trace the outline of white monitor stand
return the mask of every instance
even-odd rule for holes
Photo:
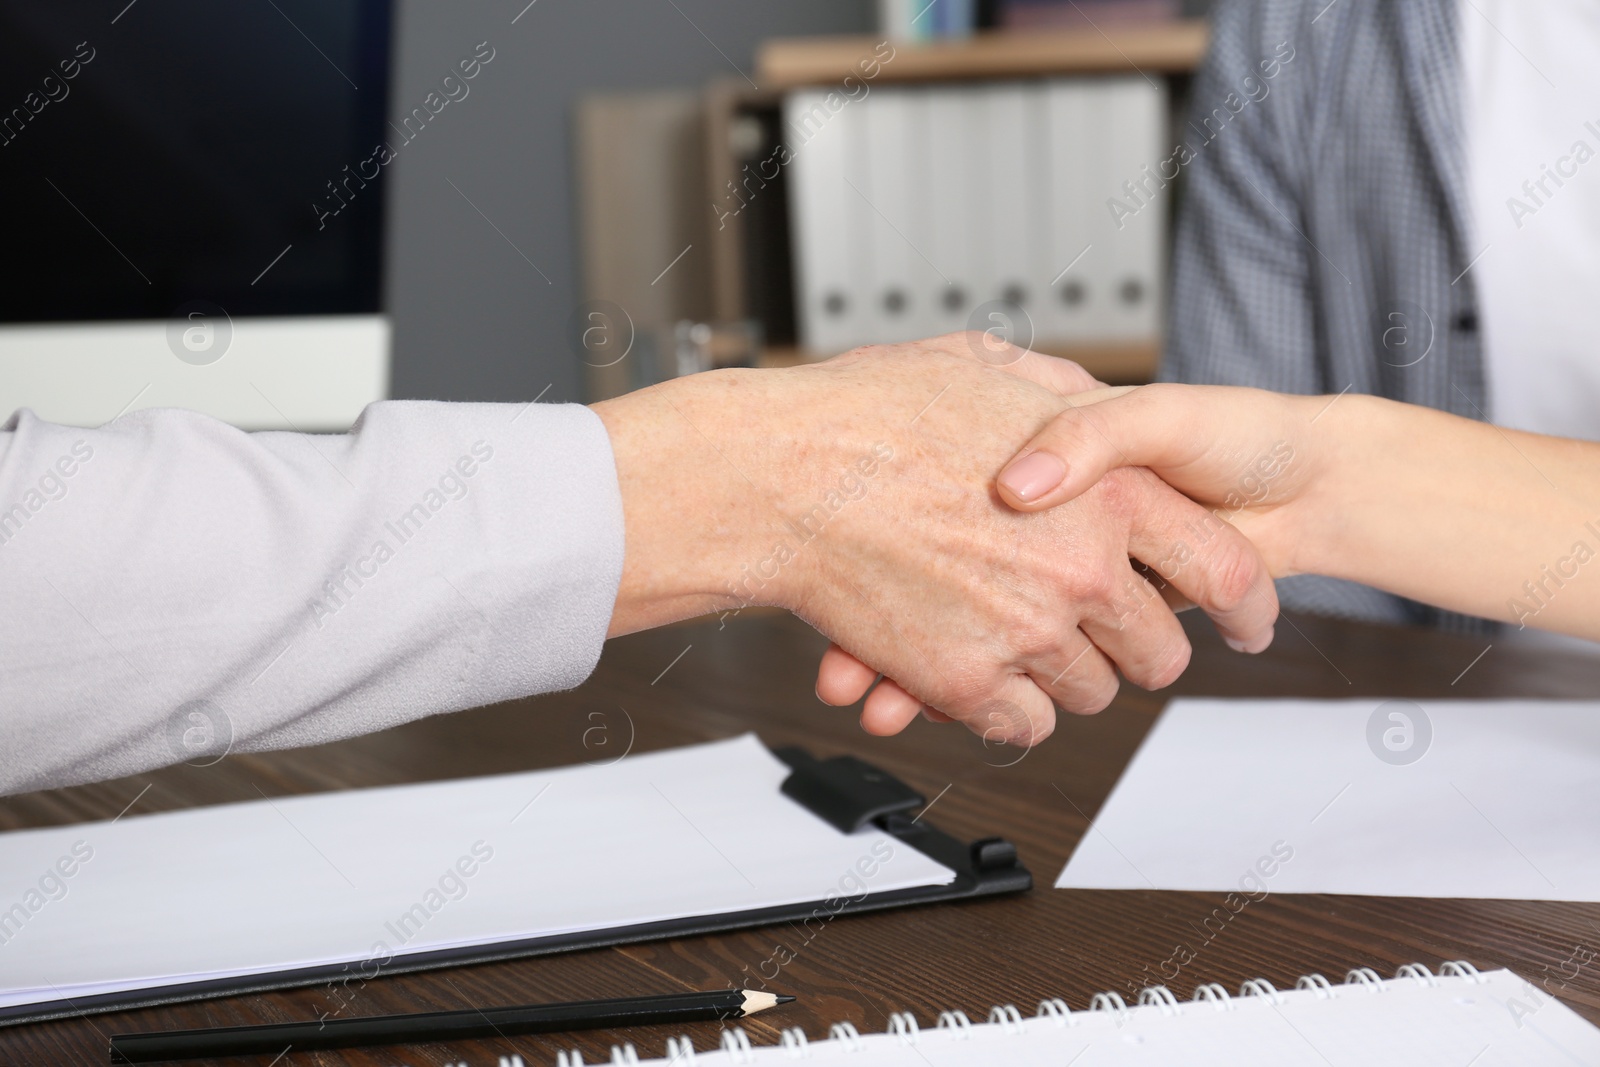
[[[200,411],[247,430],[342,431],[348,429],[366,404],[388,397],[391,331],[388,318],[382,314],[236,318],[195,313],[184,319],[0,326],[0,422],[25,406],[47,421],[80,426],[99,426],[126,412],[153,407],[179,407]]]

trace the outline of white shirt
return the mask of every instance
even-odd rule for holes
[[[1600,440],[1600,0],[1463,0],[1458,11],[1464,84],[1463,103],[1468,193],[1475,232],[1471,276],[1477,287],[1492,422],[1545,434]]]
[[[0,794],[126,775],[177,762],[213,763],[228,751],[258,751],[326,742],[434,714],[576,685],[593,669],[609,626],[623,559],[623,515],[610,442],[599,418],[582,406],[388,402],[371,405],[346,436],[245,432],[179,409],[135,412],[95,430],[46,424],[24,410],[0,427]]]

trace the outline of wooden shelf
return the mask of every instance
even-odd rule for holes
[[[1055,344],[1038,341],[1033,347],[1038,351],[1077,362],[1098,379],[1112,385],[1126,385],[1145,384],[1154,380],[1160,360],[1160,345],[1154,342],[1081,344]]]
[[[1101,31],[994,32],[955,42],[895,43],[893,57],[885,61],[875,56],[882,38],[863,36],[777,39],[763,43],[757,55],[757,78],[767,90],[842,83],[847,76],[876,83],[1014,77],[1124,71],[1169,74],[1189,73],[1197,66],[1207,46],[1208,32],[1204,19],[1186,19],[1152,25],[1109,27]],[[876,61],[878,73],[869,80],[862,74]]]
[[[794,346],[768,346],[762,349],[757,362],[758,366],[766,369],[791,367],[807,363],[819,361],[830,357],[826,355],[812,353]]]
[[[1156,343],[1113,343],[1083,344],[1038,342],[1033,346],[1036,351],[1076,361],[1098,379],[1112,385],[1144,384],[1153,380],[1159,363],[1160,349]],[[828,356],[789,346],[770,346],[764,349],[758,362],[761,367],[788,367],[824,359]]]

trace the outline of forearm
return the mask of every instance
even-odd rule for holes
[[[622,530],[605,433],[592,414],[576,406],[459,405],[395,402],[372,406],[349,435],[247,434],[188,411],[143,411],[94,430],[49,425],[24,414],[0,436],[0,649],[0,794],[129,774],[180,761],[213,761],[224,753],[320,743],[442,712],[575,685],[598,659],[620,568]]]
[[[1365,396],[1344,396],[1317,418],[1312,433],[1321,474],[1292,523],[1291,570],[1351,579],[1457,611],[1600,640],[1600,445],[1510,431],[1432,410]],[[1307,411],[1328,402],[1307,398]]]

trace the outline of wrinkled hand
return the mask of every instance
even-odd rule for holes
[[[1233,648],[1255,653],[1270,644],[1278,600],[1251,552],[1243,551],[1233,528],[1154,485],[1146,472],[1122,472],[1141,475],[1137,483],[1100,482],[1110,468],[1110,461],[1092,477],[1077,478],[1069,487],[1072,500],[1096,488],[1122,506],[1126,525],[1118,528],[1121,555],[1145,562],[1167,605],[1202,604]],[[1061,599],[1083,610],[1077,620],[1080,639],[1069,674],[1083,667],[1073,692],[1056,685],[1037,685],[1069,711],[1091,713],[1109,703],[1118,687],[1112,663],[1137,685],[1160,689],[1178,677],[1190,654],[1186,639],[1178,647],[1169,642],[1176,623],[1164,605],[1154,603],[1156,590],[1142,575],[1131,580],[1126,567],[1105,559],[1101,574],[1120,586],[1123,606],[1112,624],[1106,625],[1104,593],[1084,582]],[[818,669],[818,696],[830,704],[853,704],[878,680],[862,711],[862,725],[872,733],[896,733],[921,711],[935,720],[948,721],[953,717],[900,684],[892,671],[884,677],[836,644],[827,650]],[[1000,345],[984,333],[961,339],[982,361],[1054,391],[1062,401],[1062,410],[1028,448],[1082,425],[1071,406],[1127,392],[1106,389],[1076,364]],[[1082,537],[1107,514],[1097,508],[1095,514],[1075,516],[1075,528],[1062,538],[1062,549],[1082,551]],[[948,349],[950,337],[925,343]],[[975,729],[988,727],[962,716]],[[1147,605],[1153,617],[1142,620]]]
[[[1018,444],[1066,409],[1062,394],[1096,384],[1075,365],[1010,348],[976,333],[860,350],[819,364],[779,371],[712,372],[622,398],[641,418],[604,405],[622,484],[628,544],[613,634],[703,610],[769,603],[789,608],[834,641],[819,677],[819,695],[833,703],[853,703],[880,673],[889,678],[868,697],[862,724],[873,733],[896,733],[925,706],[957,719],[990,739],[1034,744],[1054,729],[1054,701],[1072,712],[1097,712],[1116,694],[1118,669],[1138,684],[1158,688],[1177,678],[1189,660],[1187,637],[1160,593],[1129,561],[1173,569],[1171,582],[1239,638],[1269,629],[1277,607],[1264,563],[1247,540],[1144,470],[1116,471],[1072,502],[1040,515],[1022,515],[1000,500],[993,481]],[[691,461],[664,465],[663,455]]]

